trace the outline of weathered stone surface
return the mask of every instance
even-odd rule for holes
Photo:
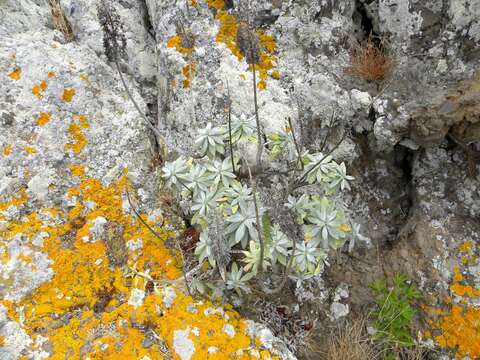
[[[0,359],[86,358],[100,356],[104,357],[150,359],[176,355],[186,358],[208,353],[199,346],[216,331],[210,351],[224,355],[237,352],[278,354],[283,359],[295,359],[287,350],[271,343],[277,338],[262,346],[250,346],[260,328],[248,334],[247,323],[235,312],[218,306],[214,312],[207,311],[214,306],[208,302],[198,302],[185,295],[176,258],[165,244],[179,234],[170,225],[156,230],[163,238],[156,238],[136,218],[126,197],[125,188],[130,183],[133,201],[139,198],[138,210],[147,210],[152,216],[143,216],[155,227],[163,213],[156,202],[158,189],[152,159],[156,151],[152,135],[127,96],[116,71],[103,54],[102,33],[96,18],[96,2],[64,2],[64,9],[77,36],[75,42],[66,42],[59,33],[49,28],[49,8],[47,2],[9,2],[0,6],[2,17],[9,20],[0,25],[0,105],[2,109],[0,143],[0,229]],[[142,83],[142,90],[150,89],[155,78],[156,60],[151,49],[152,41],[144,21],[145,9],[137,2],[116,4],[126,27],[128,45],[124,68]],[[192,328],[190,355],[175,347],[174,333]],[[138,83],[124,74],[131,92],[142,110],[148,112],[145,101],[137,89]],[[174,295],[169,307],[160,313],[164,286],[160,279],[165,279]],[[154,333],[154,343],[145,348],[143,340]],[[227,325],[236,333],[227,336],[219,331]],[[151,283],[135,274],[140,271]]]
[[[322,326],[359,313],[372,302],[367,283],[398,271],[408,273],[428,294],[446,293],[457,259],[453,253],[464,241],[480,242],[479,144],[480,138],[480,2],[464,0],[384,0],[252,1],[249,11],[243,1],[124,0],[112,2],[124,26],[128,49],[119,63],[134,97],[166,139],[172,157],[190,152],[196,131],[209,123],[226,124],[229,97],[234,117],[254,116],[252,73],[239,48],[232,23],[249,17],[262,31],[267,63],[257,74],[259,113],[265,136],[280,130],[290,117],[301,145],[316,150],[329,135],[327,147],[334,145],[345,128],[349,135],[332,155],[349,165],[348,172],[355,176],[352,194],[342,199],[370,241],[333,255],[325,276],[297,286],[293,282],[281,297],[267,298],[252,312],[256,321],[269,314],[274,332],[252,324],[250,337],[265,338],[263,347],[288,359],[294,357],[276,335],[288,341],[297,328],[281,332],[286,313],[302,325],[310,315],[319,317]],[[58,279],[54,269],[53,238],[64,252],[76,246],[84,250],[110,240],[104,256],[78,267],[107,266],[118,267],[133,259],[143,259],[150,248],[147,232],[133,239],[125,227],[132,212],[119,181],[128,167],[128,177],[140,199],[138,206],[149,213],[152,224],[160,214],[154,140],[126,94],[115,69],[104,54],[103,32],[97,18],[97,1],[67,0],[61,2],[76,38],[70,43],[54,29],[47,0],[4,1],[0,4],[0,200],[1,229],[15,223],[32,226],[27,215],[44,208],[54,208],[64,215],[41,215],[42,227],[32,234],[23,228],[0,240],[0,335],[6,339],[0,346],[0,359],[15,359],[23,355],[36,359],[46,358],[54,350],[44,334],[33,337],[22,325],[12,314],[11,302],[20,302],[29,308],[28,299]],[[394,63],[393,71],[383,82],[373,83],[349,75],[350,58],[356,45],[365,40],[371,32],[383,40]],[[69,189],[77,189],[83,181],[97,179],[121,201],[109,210],[122,215],[123,227],[103,213],[96,213],[93,200],[81,201],[87,220],[72,212],[81,197],[68,195]],[[181,358],[191,358],[199,342],[194,317],[191,326],[172,328],[166,340]],[[116,298],[120,309],[140,309],[153,298],[139,286],[128,284],[129,288]],[[167,286],[158,305],[172,316],[176,301],[190,301],[190,308],[200,306]],[[91,305],[77,300],[73,305],[94,308],[96,314],[107,312],[110,295],[96,292]],[[51,328],[70,324],[74,311],[57,311]],[[274,177],[269,188],[261,189],[266,201],[277,201]],[[240,151],[252,164],[255,159],[255,147],[246,145]],[[52,235],[52,228],[63,228],[69,223],[76,231]],[[147,350],[161,348],[149,338]],[[93,342],[82,348],[83,353],[93,350]],[[77,238],[77,228],[90,230]],[[222,313],[222,328],[229,321]],[[129,230],[140,231],[141,223]],[[125,245],[114,242],[125,237]]]

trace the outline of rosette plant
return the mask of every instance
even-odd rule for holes
[[[347,174],[345,163],[336,163],[331,155],[321,152],[312,153],[301,148],[296,141],[291,122],[279,133],[269,134],[262,150],[269,155],[271,168],[263,166],[252,174],[251,165],[234,150],[239,142],[259,143],[254,134],[259,133],[254,121],[244,116],[230,118],[229,126],[214,126],[210,123],[198,131],[198,137],[195,142],[198,153],[187,160],[181,157],[164,165],[162,176],[167,186],[185,201],[189,202],[191,222],[200,230],[200,237],[194,252],[203,268],[212,276],[221,275],[217,281],[223,282],[223,289],[234,290],[239,294],[247,292],[254,277],[266,277],[273,272],[299,280],[322,274],[329,252],[341,248],[348,239],[353,247],[355,237],[365,240],[359,233],[359,226],[348,219],[342,206],[337,203],[338,196],[331,196],[350,189],[349,183],[354,179]],[[284,176],[283,187],[284,199],[281,206],[288,211],[299,228],[297,232],[288,231],[277,217],[276,211],[266,206],[261,200],[262,176],[269,170],[274,171],[279,168],[286,170],[278,172],[279,176]],[[310,187],[314,191],[304,192],[305,187]]]

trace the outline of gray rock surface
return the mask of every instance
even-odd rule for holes
[[[266,88],[258,91],[260,119],[266,136],[282,128],[290,117],[303,147],[318,148],[327,134],[332,148],[341,129],[347,129],[349,135],[333,155],[349,165],[348,171],[356,178],[351,194],[343,200],[357,222],[362,224],[362,234],[371,239],[371,247],[359,243],[351,254],[345,250],[334,255],[323,279],[316,279],[297,288],[293,282],[283,298],[269,298],[251,314],[258,320],[284,305],[299,323],[309,316],[318,316],[324,325],[359,312],[372,302],[367,283],[400,270],[423,284],[426,292],[445,292],[452,275],[452,252],[466,239],[480,243],[480,69],[480,2],[468,0],[298,0],[250,0],[250,9],[243,10],[242,1],[234,0],[228,14],[246,18],[275,39],[274,67],[266,71]],[[104,54],[102,30],[96,15],[97,0],[66,0],[61,3],[77,39],[68,44],[54,28],[47,0],[4,1],[0,4],[0,149],[10,148],[9,156],[0,156],[0,197],[3,202],[24,186],[37,204],[57,207],[66,189],[73,185],[66,166],[77,158],[73,150],[65,151],[65,145],[73,142],[68,128],[77,121],[72,114],[86,114],[90,126],[81,130],[88,142],[83,149],[87,175],[111,184],[127,166],[131,180],[149,210],[155,208],[157,177],[150,167],[157,146],[124,91],[115,69]],[[124,25],[128,48],[120,63],[136,101],[165,138],[172,158],[190,152],[195,134],[208,123],[225,124],[229,92],[234,117],[254,115],[252,76],[247,63],[216,37],[223,28],[211,1],[199,0],[192,6],[190,1],[126,0],[113,3]],[[29,249],[20,236],[9,244],[10,262],[0,264],[1,273],[13,280],[14,286],[0,288],[1,298],[18,301],[53,276],[46,254]],[[381,82],[371,82],[352,76],[348,70],[354,49],[371,34],[385,42],[394,70]],[[18,347],[0,347],[0,358],[15,359],[32,341],[15,322],[9,321],[0,305],[0,333],[19,340]],[[284,323],[276,318],[267,324],[287,344],[295,331],[281,331]],[[179,34],[193,41],[192,51],[184,53],[170,43]],[[22,265],[15,255],[27,251],[35,260],[35,271]],[[29,90],[44,79],[49,85],[39,99]],[[36,126],[39,113],[48,111],[51,120],[43,127]],[[71,103],[60,100],[64,89],[76,89]],[[12,82],[6,74],[21,68],[21,79]],[[349,289],[345,297],[334,297],[341,283]],[[21,209],[10,208],[7,214],[11,219],[19,216]],[[253,153],[246,147],[245,156]],[[291,355],[284,349],[285,359]]]

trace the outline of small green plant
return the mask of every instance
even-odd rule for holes
[[[422,297],[416,286],[416,285],[410,282],[407,276],[400,274],[396,274],[393,278],[393,286],[389,288],[384,280],[377,280],[369,285],[375,296],[375,301],[377,308],[373,313],[374,321],[373,325],[377,340],[381,341],[387,352],[385,359],[396,359],[395,353],[407,348],[412,348],[415,344],[414,339],[411,334],[411,322],[416,313],[412,303]]]
[[[277,289],[284,285],[288,276],[299,281],[321,273],[327,260],[329,250],[341,248],[348,239],[353,247],[354,238],[366,239],[357,233],[359,226],[349,220],[337,196],[332,196],[349,189],[349,182],[354,178],[346,174],[345,163],[336,163],[330,155],[319,152],[300,151],[290,126],[286,126],[283,133],[271,134],[264,150],[270,156],[272,167],[284,167],[284,196],[280,206],[288,209],[298,227],[299,238],[294,240],[278,222],[273,222],[276,210],[266,207],[259,196],[257,186],[262,185],[258,178],[263,172],[274,170],[263,166],[252,175],[249,163],[244,159],[234,154],[238,144],[243,143],[256,144],[257,140],[253,134],[257,131],[253,119],[232,117],[229,127],[208,125],[203,129],[199,129],[196,141],[197,154],[188,159],[181,157],[164,165],[162,176],[167,186],[177,195],[188,210],[190,221],[200,231],[200,239],[194,252],[200,263],[209,263],[209,276],[200,276],[221,284],[215,287],[239,292],[247,292],[249,288],[247,284],[255,275],[273,273],[283,276],[281,284]],[[311,187],[308,195],[302,191],[305,186]],[[312,194],[312,186],[318,190]]]

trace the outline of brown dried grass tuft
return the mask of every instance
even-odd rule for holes
[[[329,340],[325,353],[325,360],[372,360],[381,359],[379,351],[373,344],[370,337],[365,334],[365,320],[360,319],[346,325],[344,328],[333,334]]]
[[[352,52],[350,58],[350,66],[347,70],[348,74],[358,77],[371,82],[378,81],[382,81],[390,75],[393,68],[394,62],[391,56],[387,53],[384,39],[380,39],[380,40],[372,35],[371,34],[364,43],[355,47]]]
[[[366,332],[366,328],[367,318],[360,318],[348,323],[345,326],[330,334],[327,342],[322,344],[312,338],[306,339],[304,353],[302,354],[306,360],[381,360],[385,359],[387,354],[393,351],[397,355],[396,359],[409,360],[423,360],[427,359],[427,351],[422,347],[418,345],[408,349],[397,349],[385,348],[386,344],[381,343],[376,340]]]

